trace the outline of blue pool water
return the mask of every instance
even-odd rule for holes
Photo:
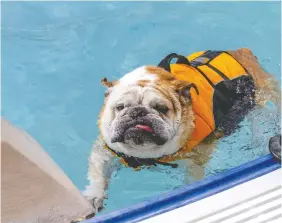
[[[2,2],[2,115],[12,123],[24,129],[36,139],[62,168],[79,188],[83,189],[86,183],[87,160],[91,145],[98,133],[96,124],[99,111],[103,101],[104,89],[100,84],[101,78],[117,79],[130,70],[144,64],[156,64],[168,53],[175,52],[186,55],[195,51],[210,49],[233,49],[243,47],[250,47],[258,57],[264,68],[280,79],[280,51],[281,47],[280,12],[280,2],[140,2],[136,3],[132,2],[51,2]],[[268,137],[280,131],[280,118],[274,106],[263,109],[257,109],[245,119],[236,133],[219,141],[217,150],[205,169],[205,175],[209,176],[254,159],[267,153]],[[104,213],[133,204],[192,182],[183,169],[159,168],[135,172],[131,169],[123,168],[114,176],[109,188],[109,195]]]

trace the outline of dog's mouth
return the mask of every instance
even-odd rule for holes
[[[157,145],[164,145],[167,140],[155,131],[151,121],[142,119],[144,120],[137,120],[128,124],[123,130],[123,134],[118,134],[116,137],[112,138],[111,143],[114,143],[119,142],[129,144],[142,145],[146,143],[153,143]]]
[[[143,125],[139,124],[134,127],[141,130],[142,130],[146,132],[153,133],[153,129],[149,126],[147,125]]]

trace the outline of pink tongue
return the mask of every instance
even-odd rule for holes
[[[148,132],[153,132],[152,128],[148,126],[144,125],[136,125],[135,127],[139,129],[141,129]]]

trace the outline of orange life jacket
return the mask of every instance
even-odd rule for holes
[[[196,85],[198,92],[194,89],[191,89],[192,106],[195,116],[195,129],[188,141],[186,146],[174,154],[154,159],[145,159],[130,157],[124,154],[115,152],[109,148],[112,153],[121,158],[121,160],[125,165],[137,168],[143,165],[154,165],[159,164],[175,166],[174,164],[168,164],[167,162],[173,161],[181,158],[185,153],[189,152],[197,145],[213,132],[214,132],[221,122],[224,116],[233,105],[238,95],[236,93],[239,82],[247,82],[243,86],[249,85],[251,93],[254,87],[252,77],[248,75],[243,66],[228,53],[224,51],[203,51],[201,52],[197,52],[187,57],[182,56],[175,54],[171,54],[164,58],[159,65],[170,72],[179,80],[183,80]],[[174,64],[170,64],[170,62],[175,56],[179,60]],[[233,85],[236,81],[237,85]]]
[[[192,66],[183,64],[171,64],[171,72],[175,77],[177,79],[193,83],[197,86],[199,93],[198,95],[195,90],[191,89],[192,107],[195,114],[195,129],[192,135],[187,142],[187,147],[190,151],[193,148],[211,133],[215,130],[215,122],[213,106],[214,94],[214,86],[226,79],[233,79],[244,75],[248,75],[243,67],[230,55],[224,52],[218,53],[210,52],[210,55],[204,52],[198,52],[200,53],[195,53],[187,57]]]

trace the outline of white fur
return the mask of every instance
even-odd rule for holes
[[[104,148],[104,142],[99,138],[98,138],[93,146],[91,154],[89,158],[89,165],[88,176],[89,184],[86,188],[86,189],[83,193],[86,198],[86,199],[90,201],[94,207],[96,212],[97,212],[99,207],[100,209],[103,205],[103,201],[106,197],[106,195],[105,191],[111,174],[110,169],[111,171],[110,164],[112,163],[113,157],[110,152],[105,149]]]
[[[157,76],[153,74],[149,74],[147,70],[146,71],[146,66],[143,66],[138,68],[126,74],[120,79],[118,84],[113,87],[110,91],[111,93],[108,101],[106,105],[106,109],[105,110],[108,108],[111,108],[120,96],[121,95],[128,91],[130,87],[135,86],[137,85],[138,81],[143,80],[148,80],[152,82],[157,79]],[[101,118],[107,119],[110,118],[106,116]]]
[[[137,68],[134,70],[128,73],[122,77],[119,81],[119,85],[117,86],[118,88],[123,87],[125,87],[136,84],[139,80],[146,80],[153,81],[157,79],[157,76],[153,74],[147,72],[149,71],[146,70],[146,66],[142,66],[142,67]]]

